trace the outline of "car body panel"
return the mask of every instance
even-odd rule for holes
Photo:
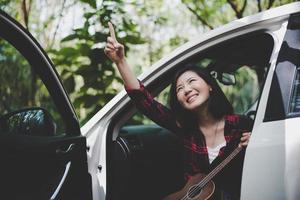
[[[294,168],[299,165],[298,157],[296,156],[297,152],[296,144],[300,145],[300,140],[295,134],[297,129],[295,125],[296,121],[300,122],[299,113],[291,113],[291,100],[293,96],[293,87],[297,85],[296,74],[300,63],[298,58],[300,54],[299,47],[300,42],[299,35],[299,14],[295,14],[290,16],[285,33],[277,35],[285,36],[282,39],[282,44],[279,49],[278,58],[274,60],[269,74],[270,79],[264,89],[261,103],[258,109],[258,115],[256,119],[252,136],[247,152],[244,164],[242,191],[242,199],[299,199],[300,193],[295,188],[299,188],[299,173]]]
[[[284,174],[285,179],[284,181],[285,187],[286,199],[292,200],[296,199],[300,199],[300,194],[299,190],[300,182],[300,175],[299,171],[300,167],[299,157],[300,147],[300,140],[299,129],[299,118],[292,118],[294,119],[290,119],[286,120],[285,125],[286,129],[285,142],[285,164],[286,162],[285,171],[285,176]]]

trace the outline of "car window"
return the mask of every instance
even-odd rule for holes
[[[22,54],[20,54],[17,49],[4,39],[0,38],[0,88],[1,99],[0,104],[0,116],[8,115],[9,113],[13,113],[21,110],[25,110],[29,108],[41,108],[43,112],[47,112],[47,116],[52,117],[56,125],[56,134],[62,134],[65,132],[65,128],[60,116],[58,113],[50,95],[49,94],[47,89],[33,68]],[[18,116],[24,116],[19,114]],[[38,112],[40,116],[40,112]],[[40,133],[41,135],[44,133]]]
[[[127,125],[143,125],[141,124],[148,125],[156,124],[140,112],[138,111],[125,123],[125,127]],[[168,96],[170,88],[170,85],[169,85],[155,97],[153,98],[158,101],[164,105],[168,106],[169,102],[168,101]]]
[[[295,79],[293,84],[292,95],[290,105],[290,109],[289,107],[290,113],[299,113],[300,111],[300,68],[297,68],[296,73]]]
[[[220,85],[224,92],[227,97],[233,106],[235,112],[240,114],[244,114],[248,112],[252,105],[254,105],[256,101],[257,101],[261,91],[261,84],[258,79],[258,76],[255,71],[251,66],[242,66],[242,67],[235,71],[236,83],[235,85],[226,86],[221,84]]]
[[[269,66],[270,57],[273,49],[274,41],[271,35],[264,33],[253,34],[228,41],[211,48],[206,51],[194,56],[185,62],[197,64],[200,67],[208,68],[211,71],[215,71],[219,74],[233,74],[235,77],[236,83],[231,85],[226,85],[218,81],[219,84],[230,102],[233,106],[235,113],[242,114],[255,113],[258,103],[259,97],[261,93]],[[147,124],[154,123],[138,112],[126,123],[126,125]],[[155,98],[164,105],[168,106],[168,101],[169,85]],[[175,74],[173,70],[170,74]],[[177,68],[181,68],[180,64]]]

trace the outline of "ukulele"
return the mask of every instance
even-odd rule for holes
[[[238,146],[234,151],[207,175],[201,174],[202,173],[197,174],[191,178],[181,190],[171,194],[164,198],[163,200],[208,200],[212,199],[213,194],[215,190],[215,185],[213,181],[212,180],[213,177],[218,173],[234,158],[243,148]]]

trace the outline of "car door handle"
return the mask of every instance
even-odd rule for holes
[[[65,154],[69,153],[75,148],[75,144],[73,142],[72,145],[71,143],[67,149],[62,149],[61,147],[57,149],[56,150],[56,154]]]

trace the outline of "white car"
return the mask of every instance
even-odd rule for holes
[[[80,129],[76,115],[52,63],[35,39],[13,19],[1,11],[0,16],[0,45],[11,45],[37,74],[45,85],[57,110],[47,111],[47,104],[31,108],[21,109],[23,105],[0,117],[0,148],[1,162],[0,167],[1,199],[92,199],[96,200],[141,199],[160,199],[173,191],[179,189],[180,167],[179,144],[169,131],[153,123],[141,124],[133,124],[134,119],[141,116],[124,90],[122,91],[84,125]],[[251,139],[246,151],[242,179],[241,199],[250,200],[283,199],[296,200],[300,199],[300,135],[297,128],[300,122],[300,3],[297,2],[262,12],[258,14],[240,19],[204,34],[194,41],[189,42],[161,59],[138,78],[154,96],[159,96],[170,84],[172,75],[185,63],[194,63],[207,67],[219,81],[238,113],[246,114],[254,119],[254,124]],[[12,55],[0,49],[0,70],[5,57]],[[65,134],[54,134],[61,131]]]

